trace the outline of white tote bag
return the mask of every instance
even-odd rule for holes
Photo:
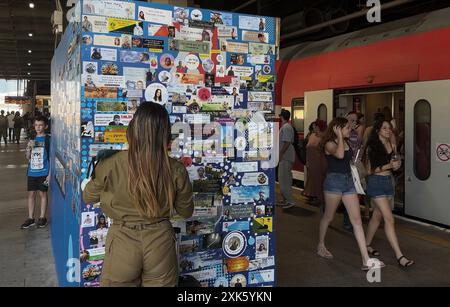
[[[362,186],[360,179],[359,173],[357,167],[352,163],[350,164],[351,168],[351,171],[355,188],[357,192],[357,194],[365,195],[365,192]]]

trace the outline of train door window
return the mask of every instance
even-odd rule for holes
[[[320,104],[317,111],[317,118],[326,122],[326,123],[328,122],[327,117],[327,106],[324,104]]]
[[[415,175],[418,179],[423,181],[428,179],[431,174],[431,106],[429,102],[425,100],[418,100],[414,107],[414,171]]]
[[[298,133],[304,133],[304,98],[302,97],[300,98],[294,98],[292,101],[292,109],[293,113],[292,118],[292,123],[294,127]]]

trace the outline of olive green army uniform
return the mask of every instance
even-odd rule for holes
[[[83,192],[83,198],[86,203],[93,203],[100,202],[103,212],[114,220],[108,232],[105,250],[105,257],[102,274],[101,286],[176,286],[178,278],[178,267],[176,251],[176,239],[170,220],[170,210],[166,201],[160,204],[162,209],[159,217],[153,218],[141,217],[135,207],[127,188],[128,176],[128,151],[123,151],[99,162],[95,169],[95,178],[90,180]],[[188,174],[183,164],[170,158],[171,170],[175,187],[174,204],[175,212],[185,218],[191,217],[193,212],[193,203],[192,188]]]

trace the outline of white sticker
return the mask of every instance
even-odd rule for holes
[[[161,71],[159,74],[158,78],[160,82],[166,84],[171,82],[172,80],[172,76],[170,72],[166,71]]]
[[[142,20],[149,21],[155,23],[163,24],[168,25],[172,23],[172,11],[168,10],[159,9],[140,6],[139,7],[139,11],[138,15]]]
[[[202,21],[201,20],[203,19],[203,15],[201,11],[197,9],[193,9],[195,10],[192,10],[191,15],[191,19],[196,20]]]
[[[97,62],[83,62],[83,71],[88,74],[97,74],[98,69],[98,65]]]
[[[30,166],[31,170],[42,170],[44,167],[44,154],[45,150],[44,147],[34,147],[31,153],[31,157]]]
[[[267,236],[257,236],[256,239],[256,245],[255,243],[256,251],[256,259],[267,258],[269,253],[269,237]]]
[[[108,19],[107,17],[95,16],[89,16],[85,15],[83,16],[82,27],[82,31],[87,32],[105,33],[109,33],[108,26]]]
[[[247,186],[267,185],[268,185],[268,176],[263,173],[245,173],[242,179],[242,185]]]
[[[196,55],[192,54],[189,55],[184,58],[185,65],[189,71],[197,71],[200,63],[199,59]]]
[[[101,48],[96,48],[92,47],[91,50],[91,59],[98,60],[109,61],[113,61],[113,62],[117,61],[117,50],[115,49]]]
[[[153,102],[163,105],[167,104],[168,100],[168,93],[167,89],[163,84],[157,83],[153,83],[148,86],[145,91],[145,97],[146,101],[150,101]]]
[[[203,60],[202,66],[205,71],[209,73],[211,73],[213,70],[215,65],[213,61],[210,58],[206,58],[208,59]]]
[[[233,231],[235,232],[231,232],[224,238],[223,245],[223,250],[226,255],[231,258],[235,258],[241,255],[245,250],[247,246],[247,241],[245,236],[242,232],[238,231]]]
[[[258,162],[233,162],[232,165],[232,172],[238,172],[242,173],[251,172],[257,172],[258,170]]]
[[[249,92],[248,95],[248,101],[251,102],[258,102],[256,101],[265,102],[272,102],[273,98],[272,96],[272,92]]]
[[[122,1],[104,0],[83,0],[83,12],[87,14],[98,15],[113,17],[128,19],[134,19],[135,15],[135,3],[127,3]]]
[[[262,271],[253,271],[249,273],[249,284],[258,284],[265,283],[274,282],[274,270],[266,270]]]
[[[96,113],[94,117],[94,125],[97,126],[128,126],[133,117],[133,114],[106,114]]]
[[[230,282],[231,287],[237,287],[241,288],[242,287],[246,287],[247,283],[247,280],[245,276],[241,274],[237,274],[239,275],[234,275]]]

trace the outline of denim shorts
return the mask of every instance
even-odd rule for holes
[[[394,188],[392,178],[392,176],[370,175],[369,177],[368,175],[367,186],[367,193],[371,198],[394,197]]]
[[[351,173],[328,173],[324,182],[324,193],[342,195],[357,194],[352,175]]]

